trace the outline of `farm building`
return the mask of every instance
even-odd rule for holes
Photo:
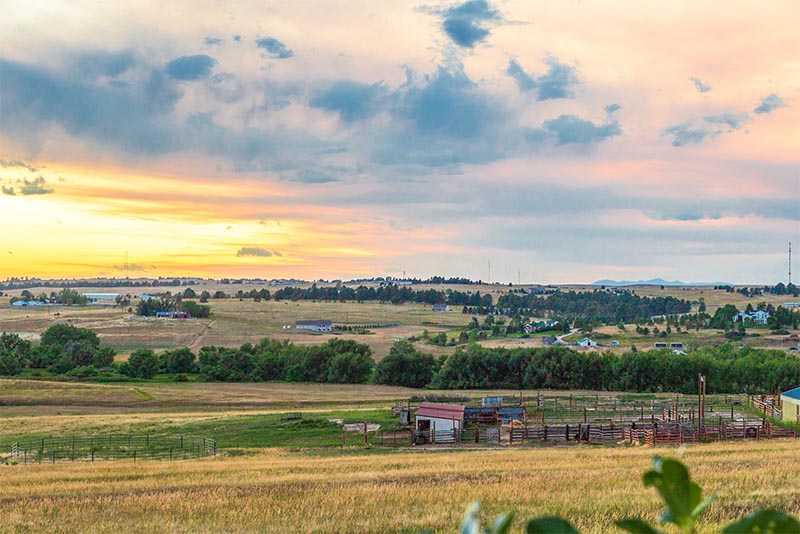
[[[156,313],[156,317],[164,319],[188,319],[191,317],[189,313],[181,311],[160,311]]]
[[[597,342],[588,338],[584,338],[576,342],[577,347],[578,346],[585,347],[598,347],[599,345]]]
[[[683,349],[683,343],[681,342],[670,342],[669,344],[669,348],[674,349]]]
[[[782,420],[785,422],[800,422],[800,387],[784,392],[780,395],[782,410]]]
[[[299,320],[295,322],[295,330],[307,330],[313,332],[332,332],[332,322],[329,320]]]
[[[423,402],[415,412],[415,428],[419,431],[433,431],[438,432],[458,430],[463,430],[465,406],[461,405],[448,404],[427,402]]]
[[[655,342],[653,346],[655,347],[653,348],[667,348],[667,343],[665,342]]]
[[[434,304],[432,308],[432,311],[439,312],[445,312],[449,311],[449,306],[445,304]]]
[[[11,306],[16,307],[42,306],[44,303],[40,301],[30,300],[18,300],[11,303]]]

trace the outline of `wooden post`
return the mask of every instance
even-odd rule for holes
[[[342,436],[343,440],[342,443],[342,447],[346,447],[346,432],[343,425],[342,430]]]
[[[569,423],[567,423],[565,427],[565,441],[569,441],[570,437],[569,428]]]
[[[368,428],[366,420],[363,424],[364,428],[364,434],[365,442],[365,446],[369,446],[368,433]]]
[[[476,424],[475,431],[475,443],[479,443],[479,428]]]

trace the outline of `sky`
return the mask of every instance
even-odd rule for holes
[[[795,241],[800,256],[800,45],[797,2],[532,0],[404,1],[214,1],[0,0],[0,272],[0,276],[123,276],[126,251],[129,275],[338,279],[378,276],[457,276],[512,283],[588,283],[601,278],[776,283],[787,279],[787,241]]]

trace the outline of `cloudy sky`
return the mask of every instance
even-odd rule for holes
[[[126,250],[131,274],[329,278],[381,275],[466,276],[491,280],[554,283],[650,278],[761,283],[785,282],[787,240],[800,244],[800,61],[796,1],[698,2],[471,0],[466,2],[266,1],[205,2],[0,0],[0,223],[3,229],[0,276],[120,275]]]

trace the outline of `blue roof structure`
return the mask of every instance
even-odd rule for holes
[[[782,396],[785,396],[796,400],[800,400],[800,387],[793,389],[782,393]]]

